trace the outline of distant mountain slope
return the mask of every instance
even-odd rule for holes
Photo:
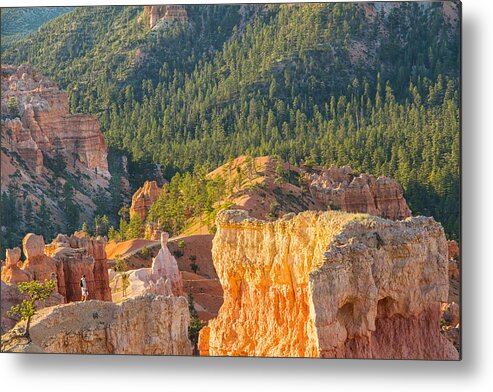
[[[411,208],[415,214],[432,215],[443,223],[449,235],[457,238],[459,225],[459,147],[460,143],[459,100],[459,4],[450,2],[337,3],[310,4],[185,6],[188,18],[185,23],[173,23],[153,31],[144,20],[142,7],[88,7],[50,22],[6,51],[4,61],[14,63],[31,63],[68,90],[72,112],[87,112],[98,115],[109,146],[129,154],[132,162],[158,162],[168,178],[204,165],[210,169],[226,162],[229,158],[247,153],[254,156],[277,155],[295,165],[303,161],[321,165],[349,165],[359,172],[369,172],[394,178],[402,185]]]
[[[72,10],[74,7],[21,7],[17,8],[1,8],[1,27],[2,51],[5,49],[15,41],[32,32],[36,31],[40,26],[48,21]]]

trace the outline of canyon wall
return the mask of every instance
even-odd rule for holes
[[[20,261],[21,252],[19,248],[7,249],[7,257],[1,273],[1,279],[6,283],[17,285],[19,283],[34,280],[42,281],[52,279],[57,281],[57,293],[62,296],[62,300],[56,303],[79,301],[81,297],[80,278],[85,274],[89,292],[89,299],[96,299],[106,301],[111,301],[111,294],[105,248],[107,240],[99,238],[90,238],[81,232],[77,232],[70,236],[59,234],[53,242],[45,246],[43,237],[30,233],[23,238],[23,251],[26,258],[25,262]]]
[[[224,303],[217,316],[200,333],[199,348],[201,355],[301,357],[381,358],[436,359],[458,359],[458,352],[447,339],[440,334],[440,302],[446,302],[448,293],[447,245],[443,230],[432,218],[417,217],[398,222],[361,214],[352,214],[334,211],[290,214],[272,223],[250,218],[246,212],[237,210],[220,213],[217,219],[217,232],[213,242],[213,257],[216,270],[224,290]]]
[[[3,191],[14,195],[19,208],[25,211],[31,208],[33,217],[26,217],[27,211],[20,215],[17,225],[18,232],[32,230],[32,220],[36,221],[43,202],[52,223],[66,221],[63,207],[60,203],[60,194],[68,179],[76,180],[78,185],[73,187],[73,198],[76,203],[84,206],[81,212],[81,220],[90,220],[95,207],[94,199],[99,192],[106,196],[110,178],[107,157],[107,146],[96,117],[90,115],[69,113],[68,95],[55,84],[28,65],[15,66],[2,64],[1,75],[1,125],[3,131],[1,137],[2,150],[0,154],[2,167],[1,178]],[[41,223],[49,226],[50,222]]]
[[[189,314],[186,298],[147,295],[127,300],[121,304],[97,301],[79,302],[43,309],[33,318],[30,331],[32,341],[29,345],[4,347],[6,351],[38,352],[53,353],[168,355],[192,355],[191,344],[188,338]]]
[[[328,169],[319,169],[318,172],[306,175],[310,192],[316,200],[331,209],[341,210],[349,212],[360,212],[395,220],[401,220],[411,216],[411,212],[405,200],[401,186],[395,181],[386,177],[377,177],[364,173],[357,176],[350,167],[345,166],[341,168],[332,167]]]
[[[68,108],[68,96],[66,92],[60,90],[55,83],[42,76],[39,72],[25,65],[17,66],[2,65],[2,98],[1,102],[2,114],[14,117],[6,119],[4,125],[6,129],[11,129],[7,145],[11,144],[16,146],[20,156],[38,172],[44,170],[36,163],[43,164],[43,158],[47,156],[52,158],[60,154],[65,160],[68,167],[73,168],[84,168],[89,175],[92,171],[94,179],[101,177],[108,179],[107,146],[100,129],[98,120],[93,116],[82,114],[70,114]]]

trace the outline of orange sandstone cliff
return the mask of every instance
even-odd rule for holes
[[[158,198],[163,189],[158,186],[157,181],[145,181],[142,187],[139,188],[134,194],[132,198],[132,203],[130,209],[130,217],[137,215],[144,222],[151,206]]]
[[[440,302],[446,302],[448,293],[447,244],[442,227],[431,218],[417,217],[398,222],[361,214],[350,214],[336,211],[290,214],[274,222],[251,219],[245,211],[231,210],[220,214],[217,219],[217,233],[214,239],[212,252],[216,270],[224,290],[224,302],[217,316],[200,333],[199,348],[201,355],[304,357],[448,359],[458,359],[458,352],[440,332]]]

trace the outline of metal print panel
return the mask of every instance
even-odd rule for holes
[[[398,2],[117,6],[2,8],[1,127],[1,346],[2,352],[450,360],[460,359],[460,2]]]

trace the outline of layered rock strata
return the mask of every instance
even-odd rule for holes
[[[148,20],[148,25],[151,29],[159,27],[163,23],[169,23],[177,21],[186,22],[188,18],[187,12],[184,6],[180,5],[158,5],[154,6],[145,6],[143,15],[145,19]]]
[[[68,108],[68,96],[66,92],[59,90],[58,86],[27,65],[17,66],[2,65],[2,97],[1,102],[2,114],[13,117],[5,120],[4,127],[11,130],[9,134],[10,142],[6,145],[14,145],[22,158],[38,172],[43,170],[43,157],[64,156],[68,168],[82,167],[94,172],[94,178],[98,175],[108,179],[110,176],[108,168],[106,143],[100,130],[99,123],[96,117],[84,114],[70,114]],[[16,104],[15,110],[12,103]]]
[[[110,177],[107,159],[107,146],[96,117],[84,114],[70,114],[67,93],[59,89],[57,85],[27,65],[15,66],[2,64],[1,75],[1,139],[2,149],[0,153],[2,190],[15,197],[18,208],[25,210],[30,209],[35,216],[43,211],[50,217],[49,221],[42,223],[48,225],[66,221],[66,215],[58,197],[69,177],[75,179],[80,184],[72,190],[74,202],[84,206],[81,212],[81,221],[92,219],[92,214],[96,207],[94,200],[96,196],[107,195]],[[32,230],[32,219],[25,213],[21,213],[16,226],[18,232]]]
[[[132,198],[132,203],[130,209],[130,217],[137,215],[144,222],[151,206],[158,198],[162,190],[158,185],[156,181],[145,181],[142,187],[137,190],[134,194]]]
[[[105,248],[106,244],[106,240],[101,238],[93,238],[87,237],[83,232],[76,232],[73,236],[58,235],[52,243],[46,246],[46,253],[52,257],[57,262],[57,272],[59,292],[65,296],[67,302],[79,301],[81,298],[80,278],[85,275],[89,293],[89,299],[96,299],[106,301],[111,301],[111,294]]]
[[[403,190],[397,182],[387,177],[376,177],[372,175],[364,173],[356,176],[351,168],[346,166],[341,168],[332,167],[328,169],[307,176],[309,185],[310,192],[316,200],[331,209],[341,210],[349,212],[357,212],[366,213],[394,220],[400,220],[411,216],[411,212],[403,195]]]
[[[249,218],[246,212],[237,210],[221,212],[217,220],[217,230],[212,250],[215,267],[224,290],[224,303],[218,314],[201,332],[199,344],[200,355],[365,358],[450,359],[458,359],[458,353],[449,341],[440,334],[440,303],[448,300],[447,244],[442,227],[431,218],[417,217],[398,222],[361,214],[351,214],[333,211],[290,214],[274,223]]]
[[[128,354],[151,355],[192,355],[191,344],[188,338],[189,314],[187,300],[183,298],[148,295],[127,300],[121,304],[96,301],[80,302],[63,305],[41,310],[33,319],[30,330],[32,342],[28,346],[3,347],[7,350],[31,352],[92,354]]]

